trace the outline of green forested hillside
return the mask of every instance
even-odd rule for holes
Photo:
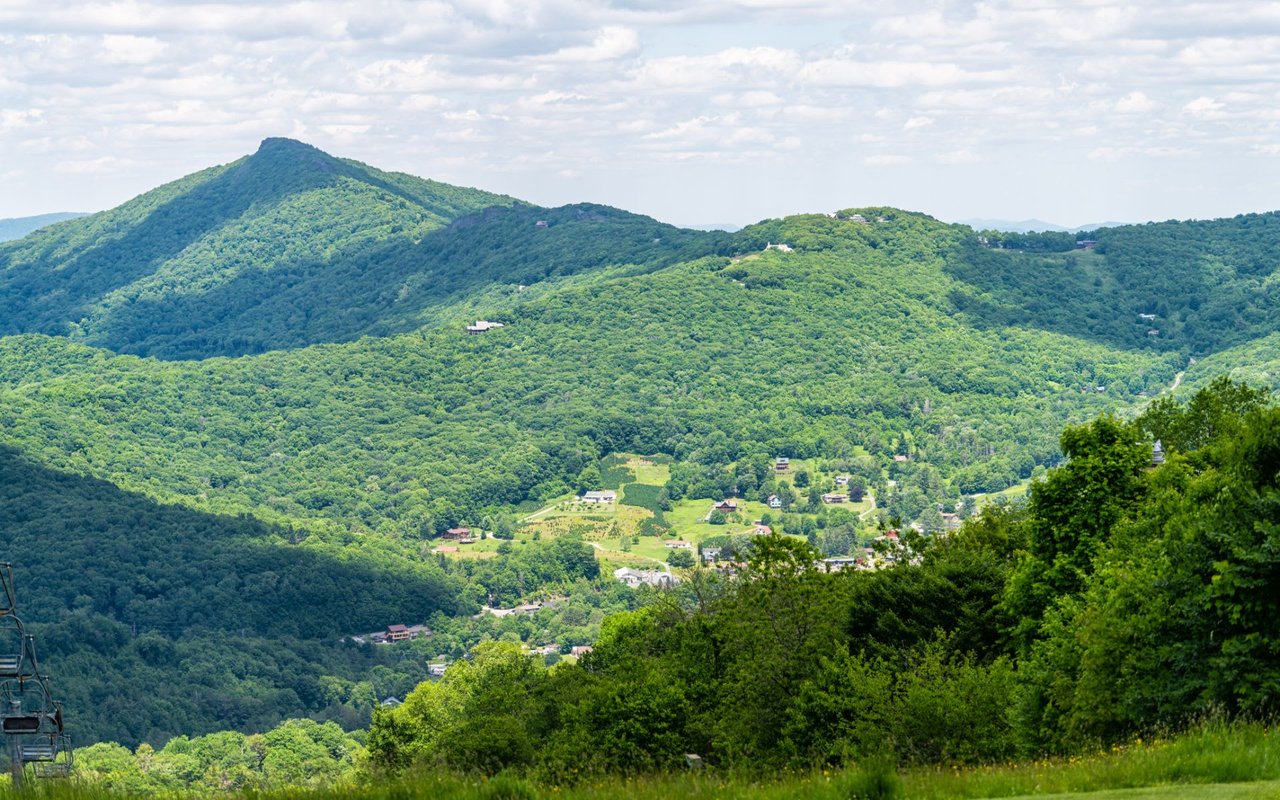
[[[179,359],[244,354],[411,329],[434,318],[429,312],[489,285],[519,286],[604,265],[629,264],[652,267],[714,251],[725,235],[685,231],[615,209],[586,205],[553,210],[513,203],[511,198],[381,171],[284,139],[267,139],[255,155],[187,177],[143,195],[114,210],[50,229],[0,248],[0,333],[37,332],[60,335],[123,352]]]
[[[1055,426],[1163,387],[1173,379],[1177,358],[1148,351],[1125,351],[1038,330],[974,328],[947,312],[955,282],[943,272],[944,254],[966,232],[915,215],[889,212],[878,228],[824,218],[794,218],[777,229],[798,248],[789,254],[774,250],[737,260],[709,258],[642,274],[601,274],[505,307],[499,315],[508,327],[474,338],[452,328],[235,360],[171,363],[116,356],[43,336],[0,339],[0,386],[5,442],[58,468],[80,471],[210,510],[263,512],[284,518],[337,520],[350,530],[422,537],[461,522],[478,523],[513,503],[563,494],[583,466],[609,451],[662,452],[714,466],[752,454],[841,455],[862,448],[880,460],[904,452],[962,483],[964,492],[1003,488],[1056,458]]]
[[[463,626],[483,601],[512,605],[527,593],[596,579],[599,570],[588,547],[568,540],[469,566],[422,557],[419,547],[384,537],[336,535],[329,531],[266,524],[249,515],[215,515],[121,491],[111,483],[50,470],[7,448],[0,447],[0,551],[15,564],[20,613],[34,630],[45,665],[53,675],[58,695],[72,711],[74,733],[81,743],[108,739],[134,746],[143,741],[160,744],[172,736],[230,729],[264,730],[285,717],[310,714],[352,725],[365,725],[373,704],[387,696],[402,695],[426,676],[426,655],[440,653],[459,657],[474,635],[499,634],[487,625]],[[412,643],[391,648],[341,641],[348,636],[384,629],[390,624],[431,622],[439,633],[428,651]],[[12,643],[0,636],[0,649]]]
[[[1272,212],[1217,220],[1156,223],[1110,228],[1083,235],[1055,234],[1004,235],[988,248],[971,239],[948,264],[948,272],[968,285],[957,289],[952,300],[973,324],[996,326],[1025,326],[1055,331],[1129,349],[1140,348],[1202,356],[1276,332],[1280,326],[1280,214]],[[1091,250],[1073,250],[1076,238],[1091,238],[1097,243]]]

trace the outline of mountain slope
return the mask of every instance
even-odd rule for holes
[[[1011,235],[1000,242],[1001,248],[981,246],[975,238],[965,242],[948,264],[948,272],[962,282],[951,299],[973,324],[995,327],[1031,326],[1086,338],[1124,349],[1145,349],[1203,356],[1280,331],[1280,213],[1264,213],[1219,220],[1149,224],[1098,230],[1094,248],[1076,251],[1074,234]]]
[[[57,212],[53,213],[24,217],[0,219],[0,243],[21,238],[34,231],[60,221],[86,216],[84,213],[72,212]]]
[[[431,614],[473,610],[458,598],[461,583],[433,563],[420,563],[377,541],[339,543],[312,532],[268,525],[250,517],[203,514],[181,506],[163,505],[105,482],[51,470],[8,448],[0,447],[0,545],[5,560],[14,562],[20,612],[27,623],[35,623],[43,661],[69,711],[69,722],[79,743],[108,738],[134,745],[143,740],[159,742],[177,734],[245,727],[262,730],[285,717],[327,710],[326,682],[359,681],[376,664],[387,679],[398,679],[388,666],[408,676],[389,690],[400,691],[426,676],[424,668],[395,664],[389,653],[340,646],[338,636],[382,628],[391,622],[426,620]]]
[[[551,210],[516,203],[510,198],[378,170],[289,140],[268,138],[254,156],[197,173],[143,195],[118,208],[35,235],[0,248],[0,333],[38,332],[65,336],[122,352],[178,359],[245,354],[410,330],[435,318],[435,312],[495,283],[517,286],[608,264],[664,264],[712,251],[725,235],[685,231],[600,205]]]
[[[947,259],[971,232],[917,215],[880,208],[881,224],[803,216],[756,226],[740,235],[743,248],[765,240],[792,242],[794,252],[758,251],[737,260],[715,256],[639,273],[621,269],[584,274],[480,307],[508,326],[476,338],[452,327],[240,359],[168,364],[110,355],[49,337],[0,338],[0,439],[61,469],[108,477],[124,486],[209,509],[338,521],[353,530],[416,536],[487,516],[522,500],[560,495],[586,463],[609,451],[659,452],[720,464],[747,454],[838,455],[865,451],[887,466],[895,453],[909,452],[967,491],[1002,488],[1057,458],[1056,436],[1061,426],[1172,382],[1180,357],[1148,350],[1127,351],[1033,328],[975,326],[954,313],[948,297],[962,285],[946,273]]]

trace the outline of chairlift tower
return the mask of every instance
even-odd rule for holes
[[[25,784],[28,763],[32,765],[32,774],[39,778],[68,777],[74,759],[70,738],[65,732],[61,703],[53,699],[47,676],[40,670],[36,655],[34,637],[27,632],[16,611],[16,600],[11,563],[0,562],[0,733],[6,738],[13,788],[20,788]]]

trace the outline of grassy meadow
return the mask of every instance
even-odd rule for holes
[[[1258,724],[1225,725],[1213,723],[1178,737],[1136,742],[1089,756],[1042,760],[974,768],[924,768],[898,772],[881,763],[860,768],[794,773],[765,781],[720,774],[712,770],[585,784],[571,787],[539,786],[507,775],[481,781],[424,774],[389,783],[360,785],[343,792],[320,791],[311,796],[342,795],[350,800],[409,800],[413,798],[572,798],[576,800],[602,800],[619,797],[650,800],[751,797],[766,800],[828,800],[895,798],[914,800],[1042,797],[1089,800],[1266,800],[1280,799],[1280,731]]]
[[[786,774],[767,780],[723,774],[712,769],[567,786],[546,786],[504,773],[488,779],[421,771],[390,780],[367,776],[346,784],[318,788],[270,789],[241,792],[240,796],[257,799],[374,800],[527,800],[558,798],[573,800],[605,800],[612,797],[651,800],[752,797],[764,800],[829,800],[897,798],[923,800],[1036,797],[1078,800],[1272,800],[1280,797],[1280,731],[1263,725],[1210,723],[1178,737],[1143,741],[1087,756],[970,768],[924,768],[896,771],[885,763],[844,770],[820,770]],[[125,794],[73,779],[67,782],[46,782],[22,794],[5,787],[0,797],[88,800]]]

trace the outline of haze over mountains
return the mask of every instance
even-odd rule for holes
[[[60,221],[87,215],[81,212],[56,212],[52,213],[24,217],[0,219],[0,242],[10,241],[21,238],[34,231]]]
[[[1005,232],[1021,233],[1038,232],[1063,232],[1076,233],[1104,228],[1120,227],[1129,223],[1113,221],[1090,223],[1074,227],[1068,227],[1037,219],[1012,220],[985,218],[960,219],[958,223],[970,226],[976,230],[995,230]]]
[[[39,563],[55,540],[69,561],[64,572],[45,571],[31,591],[40,615],[110,632],[106,640],[57,644],[69,659],[91,647],[186,692],[180,653],[200,664],[205,716],[184,719],[168,700],[135,696],[136,716],[96,716],[92,737],[213,729],[222,697],[236,725],[258,725],[280,714],[339,713],[321,678],[358,679],[373,657],[325,650],[340,630],[477,609],[477,595],[455,596],[471,573],[423,557],[423,541],[461,523],[491,528],[570,490],[580,474],[610,452],[663,453],[710,481],[737,460],[777,455],[835,459],[907,482],[899,510],[910,518],[943,496],[1003,489],[1058,461],[1060,428],[1107,410],[1128,411],[1177,382],[1192,386],[1219,372],[1250,368],[1253,380],[1274,386],[1280,329],[1280,215],[1100,228],[1094,249],[1076,250],[1074,234],[1016,235],[984,244],[973,229],[896,208],[865,208],[763,221],[733,233],[685,230],[615,208],[581,203],[552,209],[335,158],[301,142],[268,138],[255,154],[169,183],[112,210],[46,228],[0,247],[0,462],[0,525],[13,559]],[[237,671],[220,664],[215,645],[231,629],[255,643],[254,669]],[[352,604],[346,620],[297,586],[295,570]],[[283,660],[314,652],[324,667],[298,673],[261,666],[266,651]],[[86,654],[76,696],[82,705],[102,704],[113,687],[91,680]],[[238,598],[234,619],[212,615],[192,598],[201,591]],[[207,569],[209,550],[243,555],[235,575]],[[383,609],[388,575],[417,588]],[[134,537],[134,519],[156,520],[165,535]],[[469,337],[463,326],[481,317],[505,327]],[[129,640],[134,628],[156,634],[149,648]],[[95,574],[93,592],[67,578]],[[287,630],[272,615],[288,608]]]

